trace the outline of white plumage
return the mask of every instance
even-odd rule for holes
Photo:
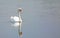
[[[11,20],[15,21],[19,21],[19,17],[15,16],[11,16]]]
[[[12,25],[16,27],[19,26],[19,21],[21,26],[22,23],[22,20],[20,16],[20,21],[18,16],[11,16],[10,18],[12,23],[14,24]]]
[[[20,16],[20,20],[19,17],[15,16],[12,16],[10,17],[12,22],[20,22],[18,21],[22,22],[22,20]]]

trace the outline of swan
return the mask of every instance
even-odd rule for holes
[[[17,16],[12,16],[10,18],[12,23],[13,22],[18,22],[22,23],[22,20],[20,16],[20,18]]]
[[[11,16],[10,19],[11,19],[11,23],[13,23],[12,26],[18,27],[20,23],[20,27],[21,26],[22,22],[21,16],[20,18],[17,16]]]

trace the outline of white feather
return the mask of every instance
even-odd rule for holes
[[[21,17],[19,21],[19,17],[15,16],[12,16],[10,17],[12,22],[14,21],[15,22],[20,22],[18,21],[22,22],[22,21]]]
[[[20,20],[19,19],[19,17],[15,16],[11,16],[10,18],[12,23],[14,24],[12,25],[16,27],[19,26],[19,21],[20,21],[20,26],[22,24],[22,20],[20,16]]]

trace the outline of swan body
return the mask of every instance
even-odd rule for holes
[[[10,17],[12,22],[18,22],[22,23],[22,20],[20,16],[20,20],[18,16],[12,16]]]
[[[11,25],[17,27],[22,24],[22,20],[20,16],[20,18],[17,16],[12,16],[10,18],[12,23],[14,23]]]

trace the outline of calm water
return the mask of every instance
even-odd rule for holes
[[[0,0],[0,38],[19,38],[18,34],[18,30],[17,29],[19,28],[11,26],[10,20],[10,16],[14,16],[17,15],[15,16],[19,15],[17,13],[17,8],[21,7],[21,9],[22,7],[24,11],[22,15],[23,22],[22,26],[23,30],[22,29],[23,33],[23,38],[60,38],[60,0],[20,0],[22,1],[18,0]]]

